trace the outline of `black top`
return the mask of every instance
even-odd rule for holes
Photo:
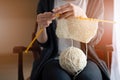
[[[41,58],[39,60],[35,60],[34,62],[32,71],[31,76],[31,80],[41,80],[41,72],[43,67],[46,63],[49,60],[57,56],[58,50],[58,39],[55,33],[56,27],[56,22],[54,19],[53,21],[47,29],[48,39],[46,43],[42,44],[38,42],[41,45],[39,46],[44,48],[43,49],[41,54]],[[108,71],[107,70],[106,64],[101,60],[100,60],[96,54],[95,50],[94,49],[94,44],[98,42],[99,42],[100,39],[103,33],[103,27],[99,27],[98,29],[98,33],[97,34],[90,42],[89,44],[88,42],[88,59],[89,59],[96,63],[100,69],[103,77],[103,80],[110,80]],[[40,0],[38,6],[37,10],[37,14],[47,12],[51,12],[54,7],[54,0]],[[83,43],[81,43],[82,50],[85,51],[85,44]],[[91,1],[93,0],[88,0]],[[88,14],[87,16],[89,17]]]

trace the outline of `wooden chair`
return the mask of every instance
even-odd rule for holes
[[[13,53],[18,54],[18,80],[24,80],[23,71],[23,51],[27,48],[23,46],[17,46],[13,48]],[[104,58],[106,59],[104,59],[107,64],[107,65],[110,70],[111,60],[111,56],[110,56],[113,50],[112,45],[106,45],[104,46],[100,47],[102,46],[95,48],[98,50],[102,50],[104,53]],[[39,52],[40,54],[41,49],[37,47],[32,47],[32,49],[31,47],[29,51],[32,51],[33,53],[34,59],[36,59],[40,58]],[[35,44],[36,44],[36,43],[35,42]]]
[[[13,53],[16,54],[18,54],[18,80],[24,80],[23,69],[23,54],[25,53],[23,53],[26,49],[28,47],[22,46],[15,46],[13,49]],[[36,59],[40,58],[40,55],[41,49],[38,44],[37,42],[34,42],[31,48],[30,48],[28,52],[31,51],[32,51],[34,59]],[[35,30],[32,36],[32,40],[34,38],[36,30],[37,30],[37,26],[36,25]]]
[[[18,54],[18,80],[24,80],[23,69],[23,52],[25,51],[26,47],[22,46],[15,46],[13,49],[13,53],[16,54]],[[110,68],[110,60],[111,58],[110,54],[111,54],[113,50],[112,45],[102,45],[104,46],[100,46],[95,48],[96,50],[100,50],[103,51],[104,55],[103,57],[106,58],[104,59],[107,64],[108,68]],[[36,59],[40,58],[40,55],[41,49],[36,41],[31,48],[30,47],[29,51],[33,51],[32,52],[35,60]],[[35,30],[32,36],[32,39],[35,35],[35,33],[37,29],[37,23],[35,29]]]

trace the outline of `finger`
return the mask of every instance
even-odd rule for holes
[[[51,12],[43,12],[45,13],[41,13],[37,15],[37,17],[44,18],[52,16],[54,14]]]
[[[59,7],[64,8],[72,6],[72,4],[70,3],[68,3]]]
[[[43,27],[48,27],[52,22],[53,21],[48,21],[44,23],[43,22]]]
[[[66,16],[65,19],[67,19],[71,17],[73,17],[73,15],[68,15],[70,16]]]
[[[47,17],[45,18],[49,17],[48,18],[52,16],[54,14],[51,12],[45,12],[43,15],[43,17]]]
[[[46,13],[40,14],[37,16],[37,21],[44,20],[48,20],[46,21],[50,20],[54,20],[56,17],[53,13],[49,12],[51,13],[46,12],[48,13],[44,12]]]
[[[67,8],[62,8],[55,12],[55,14],[62,14],[66,12],[72,11],[73,10],[69,7],[65,7]]]
[[[54,13],[58,14],[62,14],[66,12],[71,11],[73,10],[72,6],[69,5],[71,4],[65,4],[67,5],[60,6],[60,7],[53,10]]]
[[[54,13],[59,10],[60,10],[60,7],[56,7],[58,8],[55,8],[52,10]]]
[[[65,18],[72,17],[73,16],[73,12],[71,11],[69,12],[67,12],[63,14],[59,17],[59,19],[63,18],[67,19]]]
[[[66,3],[65,5],[63,5],[59,7],[53,9],[52,11],[55,12],[61,9],[62,8],[64,8],[68,6]]]
[[[36,16],[42,17],[45,17],[47,15],[48,16],[52,14],[51,12],[43,12],[45,13],[41,13]]]
[[[38,21],[37,22],[37,23],[42,24],[46,24],[53,21],[49,20],[40,20]]]
[[[50,12],[44,14],[44,18],[46,18],[46,20],[53,20],[57,17],[56,16],[54,13]]]

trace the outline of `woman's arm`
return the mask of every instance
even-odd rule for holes
[[[88,3],[87,9],[87,13],[86,13],[88,17],[92,18],[103,19],[104,15],[104,4],[103,0],[96,0],[92,1],[94,0],[89,0]],[[101,22],[99,23],[98,24],[98,30],[96,35],[89,43],[90,45],[94,45],[98,44],[101,39],[104,32],[103,23]]]
[[[53,22],[51,21],[55,19],[55,15],[51,12],[43,12],[45,13],[41,13],[37,15],[37,22],[38,26],[37,31],[38,33],[40,29],[43,28],[43,32],[41,34],[37,39],[40,43],[45,43],[46,42],[48,38],[46,30],[47,27],[49,27],[49,25]]]

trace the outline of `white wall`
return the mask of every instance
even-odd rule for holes
[[[38,1],[39,0],[0,0],[0,54],[7,53],[11,53],[14,46],[21,45],[27,46],[30,42],[32,37],[32,34],[34,30],[36,18],[36,8]]]
[[[113,50],[112,59],[111,72],[111,80],[120,80],[120,23],[116,23],[118,24],[114,24],[113,31]],[[114,21],[120,22],[120,0],[114,0]]]

